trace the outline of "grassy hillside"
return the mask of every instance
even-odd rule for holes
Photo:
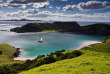
[[[81,50],[79,51],[83,52],[83,55],[80,56],[76,58],[63,60],[62,61],[58,61],[54,63],[45,65],[38,67],[35,68],[27,71],[22,72],[19,74],[37,74],[35,73],[40,74],[110,74],[110,37],[106,38],[108,39],[103,40],[104,43],[92,45],[92,47],[88,47],[84,48]],[[65,51],[67,52],[71,52],[75,50],[69,50],[71,51]]]
[[[12,63],[15,63],[15,61],[13,59],[14,58],[14,55],[13,55],[16,51],[11,45],[8,45],[8,44],[0,44],[0,52],[2,52],[2,54],[0,54],[0,65],[3,65],[3,64],[12,64]],[[17,61],[16,61],[17,62]]]

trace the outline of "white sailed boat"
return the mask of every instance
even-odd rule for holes
[[[43,42],[43,39],[41,37],[40,40],[37,42]]]

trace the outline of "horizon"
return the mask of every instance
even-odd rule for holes
[[[104,0],[79,0],[75,1],[69,0],[27,0],[29,1],[25,0],[0,0],[0,20],[10,20],[15,19],[19,20],[21,19],[36,20],[53,21],[80,21],[84,22],[86,20],[88,22],[109,22],[110,18],[110,1]]]

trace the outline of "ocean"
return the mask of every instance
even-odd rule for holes
[[[53,52],[64,49],[67,50],[75,49],[79,46],[80,46],[81,43],[88,41],[99,41],[103,40],[106,36],[107,35],[101,35],[85,34],[79,34],[63,33],[38,33],[40,32],[32,33],[18,33],[7,31],[0,31],[0,43],[7,43],[17,48],[21,48],[21,50],[20,57],[25,58],[34,58],[39,55],[46,55],[51,53],[52,52]],[[26,21],[28,22],[24,21],[0,21],[0,30],[10,30],[8,29],[16,27],[21,26],[27,23],[32,23],[36,21]],[[43,43],[38,42],[38,40],[41,38],[43,38]],[[84,26],[84,23],[83,24]]]

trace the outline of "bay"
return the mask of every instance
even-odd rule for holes
[[[39,55],[43,55],[50,54],[52,52],[53,52],[64,49],[67,50],[75,49],[79,46],[80,46],[81,43],[88,41],[99,41],[103,40],[106,36],[104,35],[100,35],[84,34],[78,34],[62,33],[36,33],[38,32],[34,33],[19,33],[9,32],[10,28],[18,27],[26,24],[27,23],[33,23],[38,21],[0,21],[0,30],[9,30],[5,32],[6,31],[0,31],[0,43],[7,43],[17,48],[21,48],[21,52],[19,57],[26,58],[34,58]],[[44,43],[39,43],[38,40],[41,38],[43,38]],[[82,25],[90,23],[91,22],[84,22],[82,23],[80,23],[80,25],[83,24]]]

